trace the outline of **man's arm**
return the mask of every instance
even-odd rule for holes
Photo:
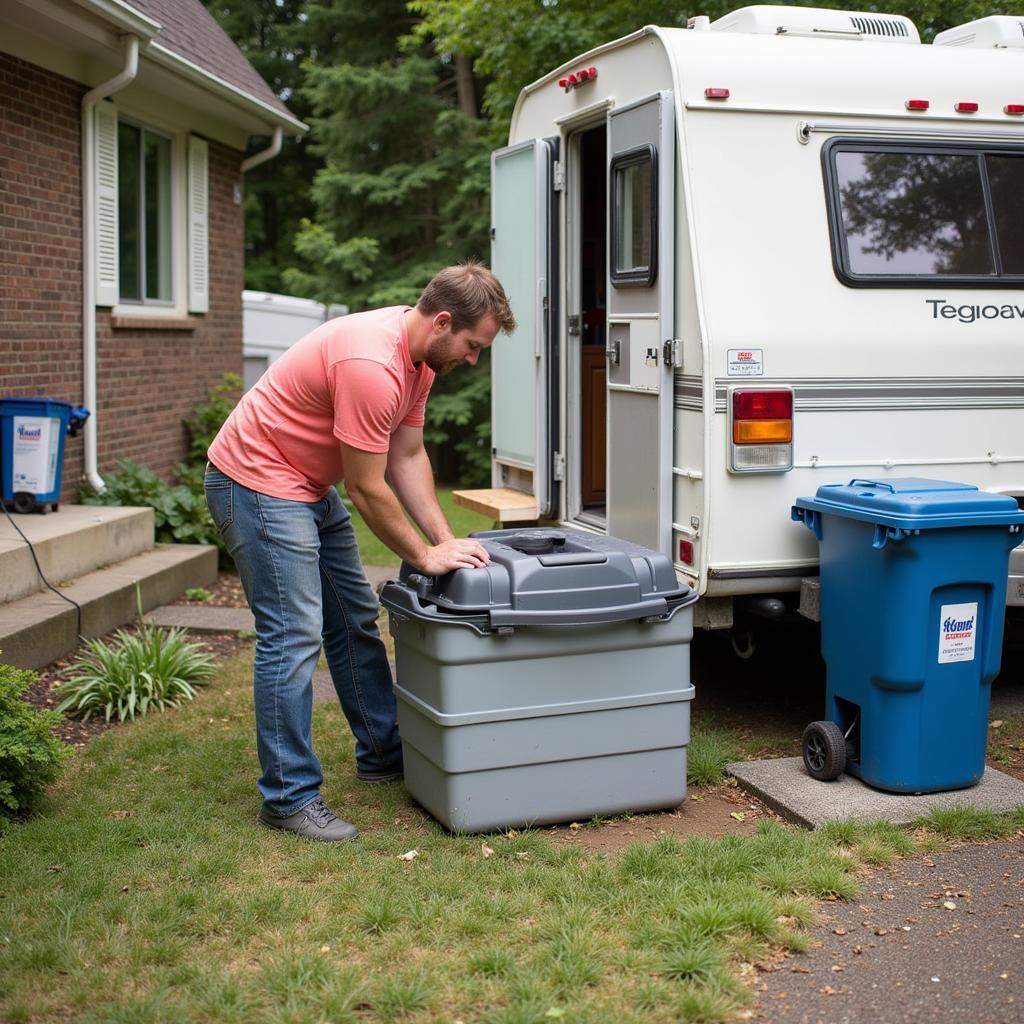
[[[391,446],[387,460],[387,477],[401,504],[428,538],[435,544],[452,539],[454,534],[437,500],[432,469],[423,442],[423,432],[421,427],[400,426],[392,436]]]
[[[440,575],[453,569],[480,566],[490,561],[486,551],[478,541],[453,539],[450,528],[444,522],[444,537],[428,533],[432,544],[425,543],[405,517],[398,498],[384,477],[390,460],[387,453],[369,453],[341,442],[347,491],[359,512],[376,535],[396,554],[428,575]],[[443,522],[445,517],[438,506],[437,512]],[[433,503],[437,505],[431,484]]]

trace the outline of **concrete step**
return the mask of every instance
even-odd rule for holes
[[[138,617],[136,585],[140,588],[143,611],[169,603],[190,587],[208,586],[217,578],[218,552],[213,545],[157,545],[151,550],[85,574],[58,588],[61,593],[81,606],[81,635],[87,637],[100,636]],[[42,591],[0,606],[0,662],[24,668],[39,668],[75,650],[77,645],[78,613],[74,607],[49,590]]]
[[[11,519],[0,513],[0,605],[44,590],[28,546],[12,525],[12,520],[34,547],[42,572],[54,586],[153,549],[154,524],[152,508],[62,505],[57,512],[46,514],[12,514]]]

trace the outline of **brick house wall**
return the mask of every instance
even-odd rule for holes
[[[43,396],[82,404],[82,317],[80,130],[79,106],[85,87],[0,52],[0,396]],[[82,470],[82,442],[67,439],[63,500],[73,499]]]
[[[0,52],[0,396],[47,396],[82,404],[81,243],[80,102],[86,87]],[[243,154],[211,141],[209,173],[210,312],[174,322],[176,329],[130,326],[103,307],[97,310],[97,388],[99,399],[99,471],[111,471],[120,457],[139,462],[168,479],[173,465],[183,459],[188,445],[182,421],[227,372],[242,373],[243,213],[233,200]],[[61,501],[76,501],[83,471],[82,441],[67,439]]]

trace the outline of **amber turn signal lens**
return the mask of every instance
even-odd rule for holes
[[[788,443],[792,442],[792,419],[765,419],[763,420],[735,420],[733,424],[733,441],[737,444],[757,444]]]

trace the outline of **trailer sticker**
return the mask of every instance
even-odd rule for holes
[[[743,376],[763,376],[763,349],[729,349],[728,354],[728,377]]]
[[[978,604],[976,602],[941,606],[940,612],[938,664],[973,661],[975,657],[975,644],[977,632],[977,614]]]

